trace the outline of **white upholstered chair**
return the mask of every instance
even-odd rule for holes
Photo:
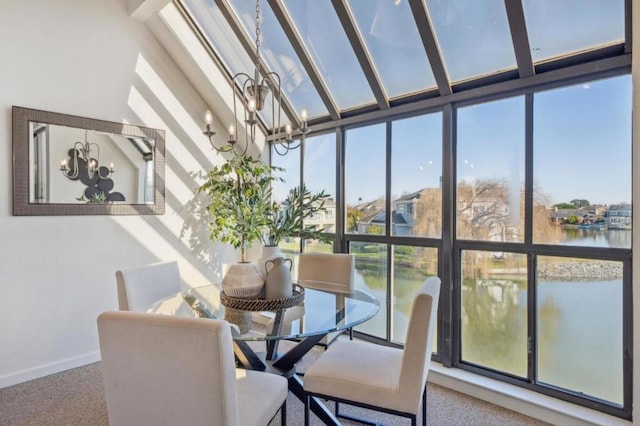
[[[350,404],[411,418],[412,426],[416,424],[418,412],[422,404],[423,425],[426,425],[426,383],[431,361],[434,330],[436,322],[440,288],[440,278],[431,276],[423,284],[414,300],[408,326],[404,350],[361,341],[353,341],[341,340],[334,343],[310,366],[305,375],[304,390],[306,395],[305,412],[305,425],[309,425],[309,400],[312,395],[342,403]],[[341,417],[349,417],[337,414]]]
[[[113,426],[126,425],[171,425],[190,424],[232,426],[268,425],[280,409],[282,425],[286,420],[287,380],[281,376],[263,372],[236,369],[230,327],[226,321],[161,315],[126,311],[112,311],[101,314],[97,319],[109,424]]]
[[[354,288],[355,264],[355,258],[353,254],[337,253],[301,253],[298,259],[298,284],[306,288],[311,288],[346,294],[352,293]],[[285,332],[290,331],[291,323],[301,316],[304,312],[304,306],[300,305],[286,311],[283,318],[283,325]],[[328,345],[342,333],[336,332],[328,335],[319,342],[322,345]],[[273,323],[273,318],[267,322],[267,330],[271,330]],[[349,329],[350,338],[353,339],[353,330]]]
[[[176,294],[181,291],[181,280],[177,261],[170,261],[155,263],[128,269],[120,270],[116,271],[117,291],[118,295],[119,309],[141,312],[146,312],[151,306],[155,302],[162,298]]]
[[[299,255],[298,274],[298,283],[306,288],[315,288],[340,293],[352,293],[354,288],[355,264],[355,257],[353,254],[339,253],[303,253]]]
[[[352,293],[354,288],[355,266],[355,257],[353,254],[341,253],[302,253],[299,258],[298,273],[298,283],[304,287],[329,291],[340,294],[341,293],[347,294]],[[319,342],[320,344],[327,345],[331,344],[342,332],[336,332],[328,335]],[[349,328],[349,336],[352,341],[353,338],[353,329]]]

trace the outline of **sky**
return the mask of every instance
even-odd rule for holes
[[[535,94],[534,108],[534,184],[555,203],[581,198],[603,205],[631,200],[631,83],[629,75]],[[451,82],[515,67],[516,63],[503,0],[425,0]],[[388,95],[392,97],[436,86],[407,0],[346,0]],[[513,189],[524,180],[524,97],[517,97],[458,109],[458,180],[506,178]],[[534,62],[623,40],[625,35],[624,0],[523,0],[523,11]],[[330,2],[282,1],[340,109],[376,102]],[[392,131],[392,194],[396,196],[422,188],[438,186],[442,172],[440,112],[395,122]],[[261,55],[270,68],[281,76],[283,89],[296,111],[307,110],[310,117],[327,114],[327,110],[268,4],[262,5]],[[384,196],[385,172],[385,125],[381,124],[346,131],[346,195],[348,204]],[[239,45],[213,0],[185,0],[231,73],[250,70],[252,62]],[[310,137],[305,155],[305,180],[311,189],[335,193],[335,171],[325,165],[335,163],[335,149],[326,149],[324,144],[334,146],[335,136],[330,134]],[[255,4],[242,0],[231,0],[231,4],[251,40],[255,39]],[[287,184],[276,187],[276,195],[299,183],[300,161],[291,155],[275,158],[275,163],[286,167]]]
[[[631,77],[626,75],[537,93],[534,97],[534,143],[533,164],[535,185],[554,202],[568,202],[574,199],[587,199],[593,204],[613,204],[631,200]],[[458,124],[457,171],[459,180],[470,181],[477,179],[506,178],[515,188],[524,182],[525,125],[524,96],[519,96],[458,109]],[[436,113],[395,121],[392,125],[392,193],[397,196],[426,187],[438,187],[442,170],[442,134],[441,113]],[[350,205],[384,196],[385,179],[385,123],[346,130],[346,198]],[[327,165],[335,164],[335,134],[310,137],[305,144],[305,181],[312,190],[324,189],[331,194],[335,185],[335,170]],[[274,164],[285,167],[287,183],[281,185],[277,192],[298,183],[300,170],[299,153],[284,157],[274,156]]]

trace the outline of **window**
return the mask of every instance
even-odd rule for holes
[[[440,238],[442,230],[441,213],[442,195],[441,181],[442,171],[442,113],[434,113],[392,122],[392,162],[391,167],[392,185],[392,234],[400,236],[419,236]],[[413,209],[414,203],[416,207],[415,214]]]
[[[438,249],[429,247],[407,246],[394,245],[393,250],[393,289],[392,322],[391,341],[405,344],[408,322],[414,297],[424,282],[429,276],[438,276]],[[437,352],[437,338],[434,338],[434,352]]]
[[[525,386],[534,390],[628,419],[631,412],[625,389],[630,389],[630,354],[631,301],[622,296],[631,292],[631,80],[627,75],[534,93],[447,108],[441,111],[349,129],[344,132],[345,218],[342,250],[356,254],[357,286],[378,296],[382,307],[374,319],[355,328],[359,333],[395,344],[404,344],[408,314],[416,290],[428,276],[437,275],[443,279],[443,290],[455,296],[452,304],[441,305],[441,315],[453,320],[438,323],[436,357],[457,367]],[[451,132],[443,132],[449,122],[454,125]]]
[[[577,85],[536,94],[534,98],[534,241],[542,243],[584,246],[631,248],[630,227],[619,227],[616,221],[606,220],[623,212],[631,216],[631,80],[628,75],[614,78]]]
[[[536,291],[538,302],[537,314],[539,382],[547,384],[623,405],[623,359],[622,318],[623,266],[621,262],[547,256],[542,256],[538,258]]]
[[[318,218],[319,222],[314,224],[322,228],[328,233],[335,233],[336,187],[336,147],[335,143],[336,139],[335,134],[326,134],[307,138],[304,143],[304,184],[311,193],[317,193],[323,191],[331,197],[325,202],[324,206],[325,210],[324,214],[320,214]]]
[[[380,310],[373,319],[365,322],[354,329],[362,332],[385,339],[387,335],[387,327],[386,323],[387,313],[386,305],[387,279],[387,258],[388,252],[385,244],[358,242],[351,242],[349,251],[355,255],[356,271],[355,286],[365,290],[376,296],[380,302]]]
[[[346,131],[345,138],[346,150],[345,148],[346,200],[346,231],[350,233],[371,234],[385,234],[385,179],[386,137],[385,124],[354,129]],[[366,157],[368,161],[361,161]]]
[[[461,361],[470,363],[522,377],[527,377],[527,335],[527,263],[525,255],[512,253],[465,250],[462,255],[461,306]]]
[[[457,114],[458,133],[457,146],[457,237],[463,239],[508,242],[515,241],[524,242],[524,96],[509,99],[475,105],[458,109]]]

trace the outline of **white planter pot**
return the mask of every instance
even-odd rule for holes
[[[260,295],[264,287],[264,280],[257,267],[256,264],[248,262],[232,264],[222,280],[222,289],[228,296],[242,298],[255,299]]]
[[[262,246],[262,252],[261,257],[256,261],[259,271],[262,277],[266,280],[266,271],[265,266],[266,262],[274,259],[280,257],[285,257],[278,246]]]

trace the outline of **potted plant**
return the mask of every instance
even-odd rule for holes
[[[262,241],[266,245],[278,245],[285,237],[298,237],[304,239],[319,239],[326,242],[330,239],[323,234],[324,230],[317,225],[304,224],[306,220],[321,212],[325,211],[324,203],[331,197],[323,191],[312,194],[303,184],[290,190],[285,200],[281,203],[272,202],[270,215],[267,224],[268,231],[264,236]]]
[[[210,240],[231,244],[235,249],[240,249],[241,261],[231,266],[223,278],[222,285],[224,291],[230,296],[252,298],[256,298],[262,290],[264,281],[255,264],[247,262],[246,253],[251,243],[261,240],[271,217],[271,184],[276,178],[273,173],[282,169],[269,166],[259,160],[255,160],[250,157],[235,157],[224,164],[213,168],[197,191],[208,194],[210,201],[205,207],[209,217]]]
[[[316,193],[311,193],[304,184],[291,189],[283,202],[279,203],[272,201],[270,207],[270,213],[266,225],[267,232],[262,236],[263,250],[262,256],[258,261],[258,266],[261,273],[266,277],[265,264],[269,260],[282,256],[278,246],[283,239],[290,237],[297,237],[303,239],[314,239],[329,243],[330,238],[323,234],[324,228],[314,224],[305,223],[308,219],[325,210],[324,204],[331,197],[323,191]]]

